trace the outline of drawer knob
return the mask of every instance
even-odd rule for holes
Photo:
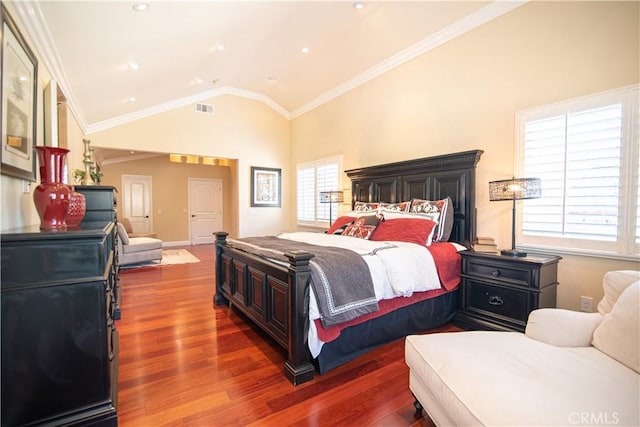
[[[497,277],[501,275],[499,274],[501,274],[499,270],[495,270],[491,272],[492,276]]]
[[[490,305],[492,305],[499,306],[504,304],[504,303],[503,299],[499,296],[495,295],[491,296],[490,296],[488,301]]]

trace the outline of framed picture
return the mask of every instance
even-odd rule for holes
[[[251,207],[281,207],[281,169],[257,167],[251,167]]]
[[[0,110],[2,128],[0,158],[0,173],[31,181],[35,181],[36,160],[33,148],[35,144],[36,131],[37,61],[33,53],[18,30],[3,4],[0,10],[1,30],[0,38],[2,42],[0,53],[1,61],[1,74],[2,95]]]

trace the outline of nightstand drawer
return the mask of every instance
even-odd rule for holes
[[[467,259],[465,274],[481,278],[485,278],[501,280],[527,286],[531,286],[532,282],[531,275],[531,269],[526,267],[519,267],[497,262],[494,263],[483,260]]]
[[[515,321],[524,325],[526,323],[531,307],[531,293],[527,291],[488,285],[470,280],[466,287],[465,292],[464,311],[493,315]]]

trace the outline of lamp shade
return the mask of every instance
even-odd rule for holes
[[[344,192],[342,191],[324,191],[320,192],[320,203],[324,203],[343,202],[344,200]]]
[[[490,201],[515,200],[541,198],[541,180],[538,178],[511,178],[513,179],[495,181],[489,182],[489,191]]]

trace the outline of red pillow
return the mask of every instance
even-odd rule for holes
[[[395,241],[401,241],[415,243],[424,246],[429,246],[437,223],[427,219],[408,218],[404,219],[386,219],[380,222],[370,239],[374,241],[382,241],[386,240]]]
[[[355,221],[356,217],[346,216],[339,216],[334,222],[326,233],[328,234],[332,234],[342,227]]]

